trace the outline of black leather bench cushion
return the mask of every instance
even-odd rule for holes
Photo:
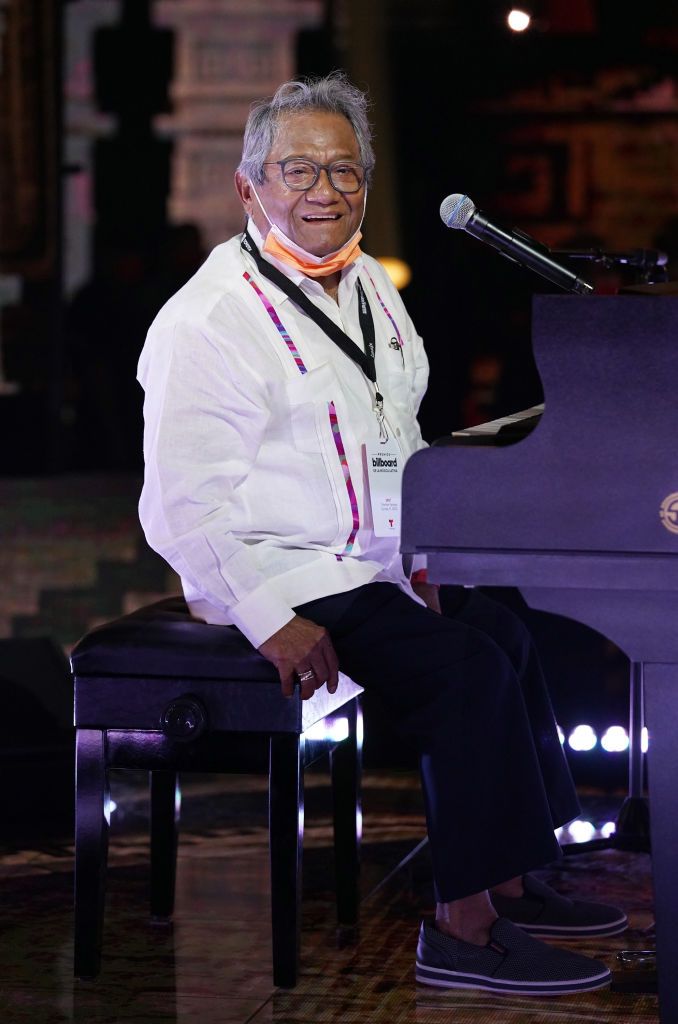
[[[283,698],[278,674],[273,665],[259,654],[235,627],[207,624],[190,616],[183,597],[168,598],[94,629],[82,638],[71,654],[75,688],[75,723],[80,728],[103,728],[109,730],[158,730],[168,703],[188,693],[200,700],[207,711],[210,730],[225,732],[303,732],[316,722],[332,714],[361,692],[361,687],[342,674],[336,693],[331,694],[322,686],[310,700],[302,701],[297,687],[292,698]]]
[[[122,676],[265,681],[280,683],[275,667],[255,650],[244,636],[235,627],[211,624],[192,618],[183,597],[170,597],[94,629],[81,639],[71,653],[71,665],[75,676]]]

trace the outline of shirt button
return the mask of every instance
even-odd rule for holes
[[[396,428],[396,434],[399,438],[401,436],[401,432],[399,428]]]

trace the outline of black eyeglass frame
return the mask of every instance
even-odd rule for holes
[[[330,185],[341,194],[356,194],[363,187],[367,173],[364,165],[358,162],[350,160],[337,160],[328,165],[318,163],[308,158],[296,157],[291,157],[276,161],[264,161],[262,166],[275,165],[280,167],[283,182],[288,189],[295,191],[307,191],[313,188],[317,183],[322,170],[326,171]],[[300,163],[307,164],[315,170],[314,180],[308,185],[303,187],[289,184],[285,179],[285,164]],[[332,179],[332,168],[343,165],[348,165],[359,170],[361,174],[360,182],[356,188],[347,190],[338,187]]]

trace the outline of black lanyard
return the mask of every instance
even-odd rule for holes
[[[246,229],[241,240],[241,246],[254,260],[260,273],[286,293],[289,298],[321,328],[324,332],[342,351],[359,365],[367,377],[375,386],[377,409],[381,414],[383,399],[376,384],[375,345],[375,331],[372,313],[364,289],[359,279],[357,283],[359,305],[359,320],[365,346],[365,352],[330,318],[312,302],[299,286],[295,284],[278,269],[262,257]]]

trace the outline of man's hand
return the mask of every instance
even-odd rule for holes
[[[441,614],[441,609],[439,597],[439,586],[423,582],[412,582],[412,588],[417,596],[421,598],[429,608]]]
[[[293,696],[295,676],[303,677],[312,670],[313,676],[300,680],[302,700],[309,699],[326,681],[328,692],[335,693],[338,683],[338,659],[327,630],[298,615],[264,642],[258,649],[261,654],[275,665],[280,675],[283,696]]]

